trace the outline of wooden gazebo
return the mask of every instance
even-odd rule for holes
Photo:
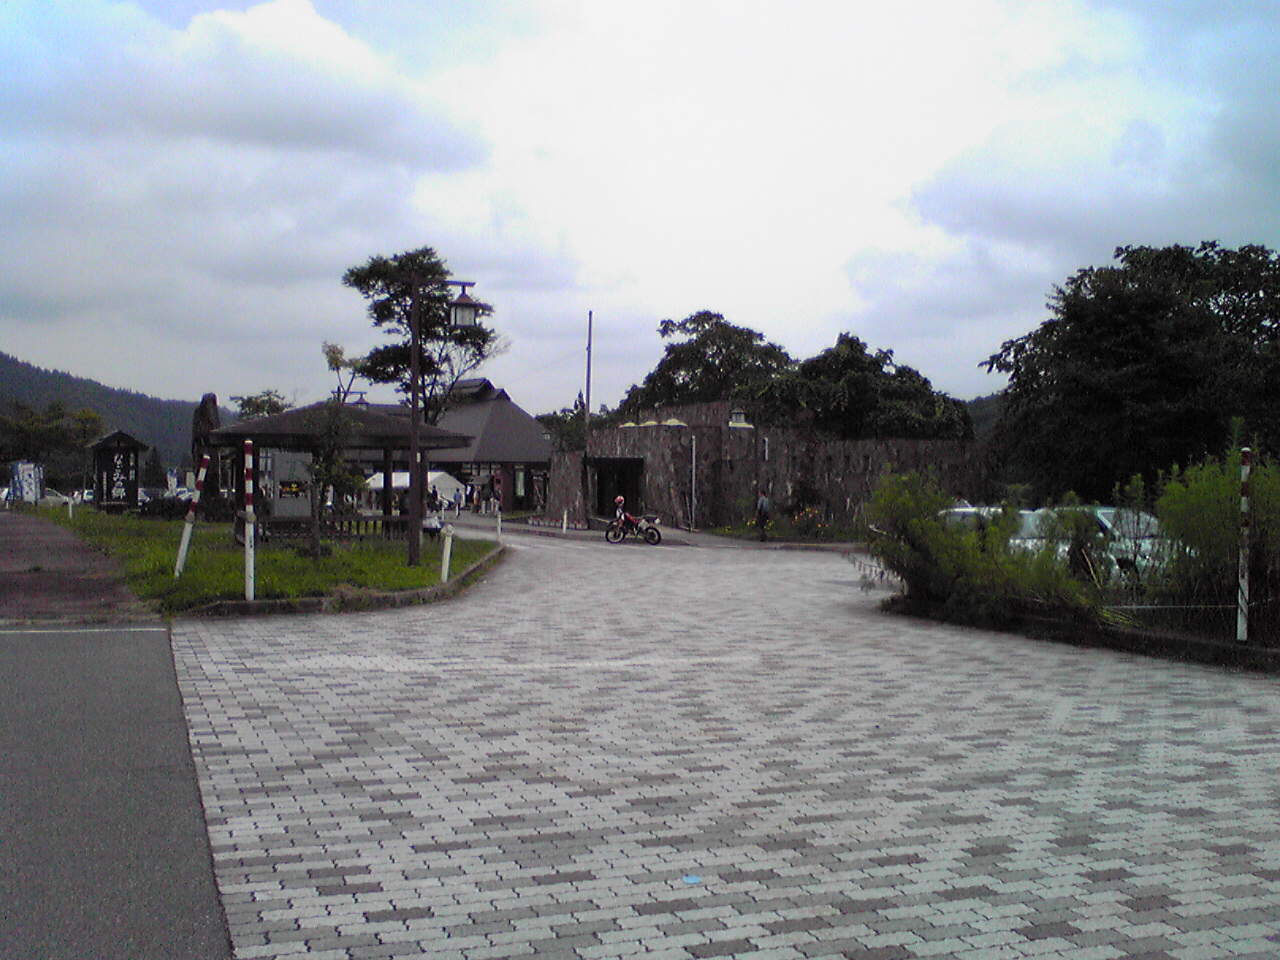
[[[243,509],[243,446],[245,440],[252,440],[255,448],[254,485],[259,503],[269,495],[277,497],[277,504],[287,504],[290,498],[301,498],[297,480],[275,484],[275,489],[263,489],[262,466],[265,454],[272,451],[311,454],[318,448],[331,413],[330,402],[322,402],[269,416],[241,421],[213,430],[210,434],[211,447],[232,450],[236,465],[236,502]],[[398,465],[402,470],[408,466],[410,445],[410,420],[406,417],[395,417],[370,409],[364,404],[354,403],[341,406],[343,447],[349,461],[380,466],[384,481],[381,507],[384,518],[393,515],[392,474]],[[464,447],[471,441],[469,436],[435,427],[420,421],[418,425],[418,443],[423,453],[425,470],[432,450]]]

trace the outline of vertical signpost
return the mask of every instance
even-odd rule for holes
[[[255,536],[253,466],[253,440],[245,440],[243,449],[244,463],[244,543],[245,547],[244,572],[245,599],[251,601],[255,599]]]
[[[1241,452],[1241,508],[1238,578],[1239,583],[1236,639],[1238,643],[1246,643],[1248,638],[1249,576],[1250,548],[1249,482],[1252,454],[1251,448],[1243,448]]]

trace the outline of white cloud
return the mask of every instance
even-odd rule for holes
[[[0,255],[12,267],[0,282],[0,323],[4,323],[6,348],[28,360],[159,393],[244,392],[271,386],[324,389],[320,339],[367,338],[359,299],[339,285],[343,269],[382,249],[389,239],[419,246],[424,229],[407,203],[416,173],[460,169],[483,158],[483,142],[461,130],[415,81],[395,71],[388,60],[319,16],[307,0],[275,0],[242,13],[209,13],[176,30],[150,20],[131,7],[98,3],[12,9],[0,35],[19,75],[33,77],[26,90],[0,101],[0,123],[9,145],[0,156]]]
[[[358,352],[379,340],[340,274],[369,256],[430,244],[490,302],[512,349],[485,370],[534,411],[568,405],[582,384],[586,311],[596,311],[594,399],[613,403],[658,360],[657,320],[712,308],[807,357],[847,329],[963,397],[998,387],[976,364],[1042,319],[1045,294],[1081,265],[1105,260],[1118,243],[1276,242],[1277,55],[1273,2],[1148,4],[1126,0],[924,0],[907,6],[844,0],[655,0],[640,7],[596,0],[270,0],[146,0],[0,4],[0,238],[0,343],[23,359],[155,393],[191,396],[278,388],[310,400],[329,385],[318,347],[327,338]]]

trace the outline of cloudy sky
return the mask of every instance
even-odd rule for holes
[[[568,406],[583,383],[587,310],[595,315],[593,402],[613,405],[662,355],[657,322],[710,308],[807,358],[848,330],[963,399],[1001,387],[978,363],[1043,320],[1045,295],[1078,267],[1106,262],[1118,244],[1280,243],[1280,3],[1273,0],[876,0],[269,0],[3,0],[0,24],[0,349],[26,361],[167,398],[280,390],[301,404],[324,396],[331,383],[319,348],[328,339],[357,354],[380,341],[341,273],[371,256],[430,245],[497,310],[492,320],[510,348],[483,370],[532,413]]]

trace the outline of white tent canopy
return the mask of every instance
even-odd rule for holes
[[[452,500],[455,489],[465,491],[465,485],[445,471],[428,471],[427,491],[434,487],[438,495],[445,500]],[[409,490],[409,471],[394,471],[392,475],[392,489],[397,492]],[[379,471],[365,481],[365,489],[371,493],[377,494],[383,489],[384,475]]]

